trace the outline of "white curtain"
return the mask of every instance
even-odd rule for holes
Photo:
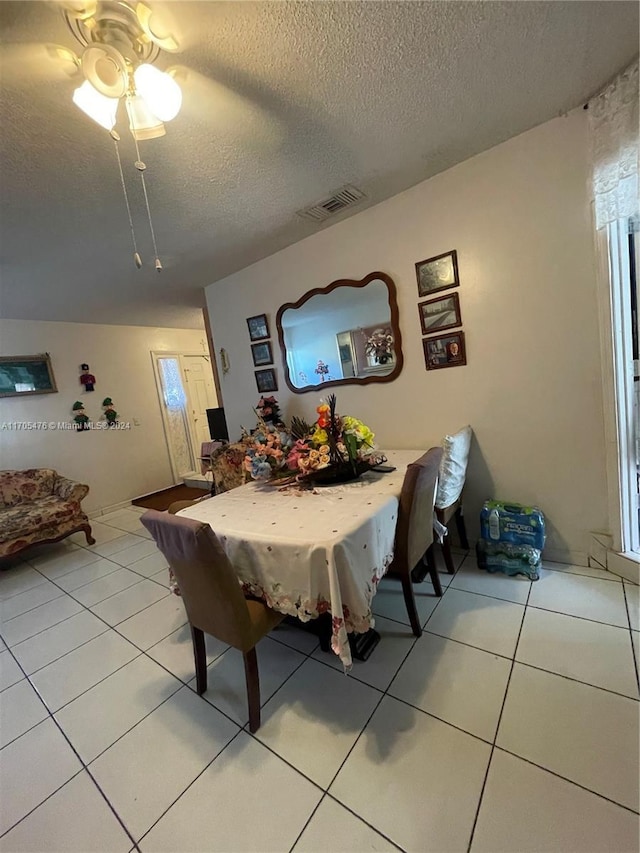
[[[638,182],[639,160],[639,108],[638,62],[637,60],[599,94],[590,100],[588,110],[591,133],[593,188],[596,226],[598,230],[619,219],[635,216],[639,213],[639,186]]]

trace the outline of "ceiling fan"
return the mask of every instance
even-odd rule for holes
[[[72,94],[73,103],[88,116],[109,132],[114,144],[134,250],[134,262],[139,269],[143,264],[138,249],[129,200],[119,149],[120,136],[115,128],[118,108],[124,102],[129,128],[135,142],[136,156],[135,166],[140,176],[155,258],[155,270],[163,270],[157,248],[145,179],[146,165],[141,158],[138,142],[157,138],[166,134],[165,123],[176,117],[182,104],[182,93],[178,84],[169,73],[162,71],[153,64],[163,51],[174,53],[180,49],[176,38],[147,4],[136,0],[56,0],[55,5],[59,7],[70,31],[82,47],[78,55],[65,47],[51,46],[55,58],[64,62],[71,74],[80,74],[85,78]]]
[[[70,31],[83,47],[79,57],[74,58],[85,80],[73,93],[73,102],[89,116],[110,132],[115,126],[117,109],[122,98],[125,102],[131,133],[138,140],[155,138],[165,133],[164,122],[173,119],[179,112],[182,100],[181,89],[171,75],[159,69],[153,64],[162,51],[173,52],[178,51],[178,43],[172,34],[162,27],[152,9],[144,3],[133,0],[63,0],[59,4]]]

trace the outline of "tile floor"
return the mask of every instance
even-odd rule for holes
[[[424,634],[417,641],[410,632],[399,584],[385,579],[373,603],[382,640],[367,663],[355,662],[350,678],[343,675],[336,657],[322,653],[312,633],[281,626],[259,645],[263,726],[254,737],[248,733],[243,669],[238,653],[208,638],[209,688],[203,700],[195,694],[189,631],[181,601],[168,593],[165,563],[131,508],[104,515],[94,525],[97,544],[87,549],[81,536],[32,551],[0,574],[0,851],[17,851],[143,851],[283,851],[335,853],[366,851],[548,851],[584,853],[638,851],[638,588],[602,571],[548,563],[538,583],[479,572],[471,556],[457,555],[458,572],[452,577],[443,573],[444,597],[436,600],[428,582],[416,589]]]

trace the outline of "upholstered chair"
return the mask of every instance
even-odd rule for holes
[[[207,690],[207,672],[204,632],[241,651],[243,655],[247,690],[250,729],[253,733],[260,727],[260,690],[256,644],[285,617],[261,602],[245,599],[236,574],[218,539],[208,524],[167,513],[150,510],[140,518],[165,557],[178,583],[191,628],[195,662],[197,692],[200,696]]]

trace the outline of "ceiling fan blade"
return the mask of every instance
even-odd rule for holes
[[[161,17],[157,11],[153,11],[143,3],[139,2],[136,7],[136,14],[138,21],[146,36],[155,44],[160,48],[168,52],[177,52],[180,46],[168,26],[168,22]]]
[[[173,77],[181,88],[183,95],[181,115],[206,124],[214,128],[222,143],[232,145],[239,142],[248,149],[255,148],[261,152],[278,149],[284,139],[286,130],[280,118],[258,101],[235,90],[228,85],[183,65],[175,65],[167,68],[167,73]]]
[[[97,0],[56,0],[56,5],[63,8],[67,12],[69,16],[80,20],[84,20],[91,17],[95,14],[97,7]]]
[[[26,72],[31,80],[41,79],[55,82],[56,77],[60,79],[72,78],[79,74],[80,60],[74,52],[65,46],[52,43],[23,43],[6,43],[0,45],[0,63],[2,67],[3,82],[9,83],[23,80]]]

